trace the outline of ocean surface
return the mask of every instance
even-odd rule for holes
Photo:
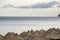
[[[0,34],[4,35],[8,32],[15,32],[19,34],[24,31],[27,31],[32,29],[35,30],[42,30],[40,29],[48,30],[50,28],[60,28],[60,17],[0,17]]]

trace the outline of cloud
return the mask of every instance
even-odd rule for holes
[[[9,5],[5,5],[1,8],[13,7],[14,8],[50,8],[54,6],[58,7],[59,8],[60,8],[59,4],[60,6],[60,3],[56,1],[50,1],[52,2],[42,3],[38,3],[32,4],[28,6],[15,6],[8,4]]]
[[[55,1],[51,1],[53,2],[44,3],[40,3],[34,4],[30,7],[35,8],[50,8],[55,5],[59,3]]]
[[[60,6],[56,6],[59,7],[60,9]]]
[[[9,5],[5,5],[1,8],[6,8],[13,7],[15,6],[8,4]]]

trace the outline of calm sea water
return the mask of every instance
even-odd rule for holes
[[[4,34],[3,35],[7,33],[8,32],[13,32],[20,33],[24,31],[27,31],[32,29],[35,30],[39,30],[43,29],[46,30],[50,28],[54,28],[52,27],[56,28],[60,28],[60,17],[0,17],[0,34]]]

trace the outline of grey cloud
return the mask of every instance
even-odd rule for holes
[[[14,8],[14,6],[9,4],[7,5],[5,5],[1,8],[5,8],[12,7]]]
[[[58,4],[58,2],[54,1],[46,3],[40,3],[34,4],[30,7],[35,8],[50,8],[54,5]]]
[[[60,6],[56,6],[59,7],[60,9]]]
[[[55,1],[50,1],[52,2],[44,3],[36,3],[29,6],[14,6],[9,4],[2,7],[5,8],[9,7],[18,8],[50,8],[55,5],[58,4],[60,4],[60,3]],[[60,6],[56,6],[59,8],[60,8]]]

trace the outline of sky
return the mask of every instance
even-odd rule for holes
[[[60,0],[0,0],[0,16],[56,16],[60,13],[59,9],[60,11],[60,8],[59,7],[55,7],[54,5],[56,4],[53,4],[53,6],[53,7],[50,8],[51,5],[52,7],[52,5],[49,4],[51,3],[49,2],[56,1],[56,2],[60,3]],[[28,9],[22,9],[17,7],[22,6],[29,6],[33,4],[35,5],[37,3],[41,3],[40,6],[42,4],[41,8],[35,9],[36,8],[32,9],[34,8]],[[48,7],[44,8],[43,9],[44,5],[47,6],[48,4]],[[15,6],[13,7],[9,7],[10,5]],[[5,7],[6,5],[6,8],[1,8],[4,6]],[[59,6],[60,4],[57,5]],[[16,7],[18,8],[13,8]]]

